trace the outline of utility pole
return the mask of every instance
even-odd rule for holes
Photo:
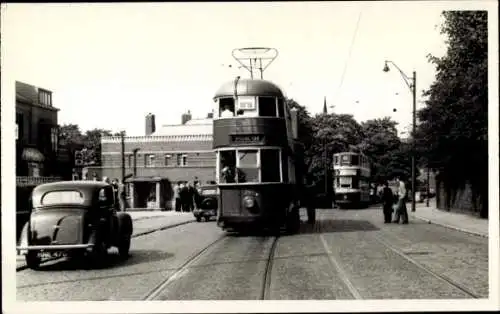
[[[416,211],[416,202],[415,198],[416,192],[416,150],[415,140],[416,130],[416,71],[413,71],[413,81],[412,90],[413,100],[413,104],[412,119],[413,117],[412,126],[413,131],[412,138],[412,206],[411,211],[414,212]]]
[[[427,191],[426,198],[427,196],[426,202],[426,206],[429,207],[430,190],[430,169],[428,165],[427,167]]]
[[[121,168],[122,184],[124,184],[125,176],[125,140],[124,142],[125,131],[121,131],[120,133],[121,141]]]
[[[134,177],[138,176],[137,175],[137,153],[140,149],[139,148],[135,148],[133,151],[134,158],[133,173]]]

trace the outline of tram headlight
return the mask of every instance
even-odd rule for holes
[[[255,199],[253,197],[247,196],[243,199],[243,203],[246,208],[253,208],[255,205]]]

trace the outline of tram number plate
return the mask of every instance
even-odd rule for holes
[[[233,143],[248,143],[261,142],[263,138],[263,136],[261,135],[233,135],[232,138],[231,137]]]

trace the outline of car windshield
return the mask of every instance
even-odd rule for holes
[[[201,194],[204,195],[212,195],[217,194],[217,190],[215,189],[206,189],[202,190]]]
[[[79,191],[71,190],[66,190],[64,191],[56,191],[48,192],[42,197],[40,205],[46,205],[44,206],[63,204],[73,204],[78,205],[83,204],[84,200],[83,194]]]

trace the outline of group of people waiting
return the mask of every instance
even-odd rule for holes
[[[182,181],[178,181],[174,186],[174,200],[175,206],[174,204],[175,211],[180,212],[190,212],[196,207],[194,206],[198,207],[199,203],[200,196],[199,191],[200,183],[197,181],[192,182]]]
[[[394,212],[394,218],[392,221],[393,223],[397,223],[401,220],[403,224],[408,224],[408,216],[406,204],[407,198],[407,192],[405,184],[399,177],[396,177],[397,187],[396,193],[393,193],[392,189],[389,187],[389,183],[386,181],[384,182],[384,186],[380,194],[383,206],[384,223],[391,223],[392,215]]]

